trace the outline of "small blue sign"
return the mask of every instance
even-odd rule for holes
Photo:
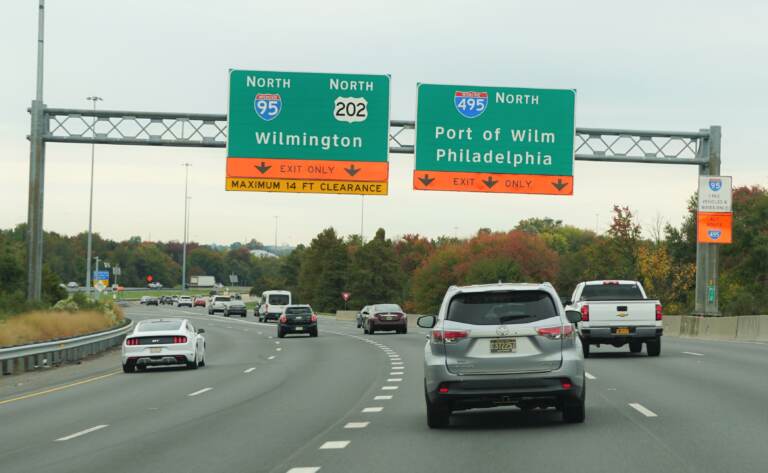
[[[94,271],[93,274],[93,279],[96,280],[108,280],[109,278],[109,272],[107,271]]]
[[[458,112],[466,118],[475,118],[483,114],[488,106],[488,92],[462,91],[456,91],[454,97],[454,104]]]
[[[722,187],[722,180],[720,179],[710,179],[709,182],[709,188],[714,192],[715,192],[719,191]]]
[[[282,109],[282,100],[280,94],[256,94],[254,101],[254,109],[259,117],[266,121],[270,121],[276,118],[280,113]]]
[[[713,240],[717,240],[721,237],[722,233],[722,231],[718,230],[709,230],[708,232],[708,236]]]

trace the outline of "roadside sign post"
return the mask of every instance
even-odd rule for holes
[[[418,89],[413,189],[476,192],[572,195],[573,186],[575,90],[570,90],[419,84]]]
[[[230,70],[226,181],[226,191],[240,191],[383,195],[388,193],[389,107],[389,75],[337,74]]]

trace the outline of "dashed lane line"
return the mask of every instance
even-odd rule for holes
[[[383,411],[383,407],[382,407],[376,406],[378,407],[367,407],[361,410],[363,411],[360,412],[365,413],[377,413]]]
[[[345,440],[343,441],[327,441],[318,448],[322,450],[335,449],[343,449],[347,447],[350,443],[350,441]]]
[[[401,382],[402,380],[402,378],[389,378],[388,377],[387,382]]]
[[[638,403],[629,403],[629,406],[636,410],[642,414],[647,417],[658,417],[657,414]]]
[[[704,356],[704,354],[695,352],[694,352],[685,351],[681,353],[684,354],[695,356]]]
[[[210,387],[206,387],[206,388],[201,389],[192,393],[188,394],[189,397],[194,397],[212,390],[214,388]]]
[[[252,368],[249,368],[245,370],[244,371],[245,374],[253,372],[256,368],[254,367],[250,367]]]
[[[596,377],[588,372],[585,372],[585,377],[590,380],[594,380],[597,379]]]
[[[276,358],[275,357],[274,355],[271,356],[270,357],[269,355],[268,360],[272,360]]]
[[[349,422],[343,427],[346,429],[360,429],[364,428],[368,426],[370,422],[365,421],[367,422]]]
[[[107,423],[102,425],[98,425],[69,435],[64,437],[59,438],[54,441],[61,442],[70,440],[102,429],[108,427]]]
[[[314,473],[318,472],[321,468],[322,467],[294,467],[287,471],[287,473]]]
[[[398,386],[384,386],[383,385],[382,390],[397,390],[398,388]]]
[[[391,395],[378,395],[374,397],[374,400],[391,400],[393,396]]]

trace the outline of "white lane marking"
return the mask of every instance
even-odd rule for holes
[[[402,378],[389,378],[388,377],[387,382],[401,382],[402,380]]]
[[[392,399],[393,396],[391,395],[379,395],[374,397],[374,400],[388,400]]]
[[[383,407],[367,407],[361,410],[362,413],[374,413],[381,412],[383,409]]]
[[[350,441],[326,441],[324,444],[319,447],[319,449],[342,449],[347,447],[350,443]]]
[[[279,341],[274,341],[276,342],[274,343],[279,345],[281,342]]]
[[[588,372],[585,372],[585,377],[590,380],[594,380],[597,379],[596,377]]]
[[[271,336],[268,336],[268,339],[272,339],[275,337]]]
[[[87,434],[108,427],[107,423],[102,425],[99,425],[80,431],[64,437],[59,438],[54,441],[58,442],[67,441]]]
[[[398,388],[398,386],[384,386],[383,385],[382,390],[397,390]]]
[[[695,352],[691,352],[685,351],[681,353],[694,356],[704,356],[704,354]]]
[[[403,362],[401,361],[394,361],[390,363],[393,365],[403,365]]]
[[[204,393],[212,390],[214,388],[210,387],[206,387],[206,388],[201,389],[192,393],[188,394],[189,397],[193,397]]]
[[[638,403],[629,403],[629,406],[633,408],[642,414],[647,417],[657,417],[657,414]]]
[[[256,368],[254,367],[250,367],[252,368],[249,368],[245,370],[244,369],[244,373],[249,373],[253,372]]]
[[[287,473],[314,473],[318,472],[321,468],[322,467],[294,467],[287,471]]]
[[[369,422],[349,422],[343,427],[346,429],[359,429],[367,427],[369,424]]]
[[[258,335],[263,335],[263,332],[258,332]]]
[[[270,357],[269,355],[268,360],[272,360],[276,358],[275,357],[274,355],[271,356]]]
[[[278,352],[282,350],[282,349],[283,348],[280,347],[276,348],[276,352],[277,350]]]

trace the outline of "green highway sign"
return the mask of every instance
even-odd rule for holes
[[[389,117],[389,89],[390,79],[387,75],[338,74],[235,70],[230,70],[227,157],[250,158],[382,162],[386,162],[388,157]]]
[[[572,194],[575,124],[575,90],[518,88],[453,85],[419,84],[417,104],[414,187],[423,190],[451,190],[493,192]]]

